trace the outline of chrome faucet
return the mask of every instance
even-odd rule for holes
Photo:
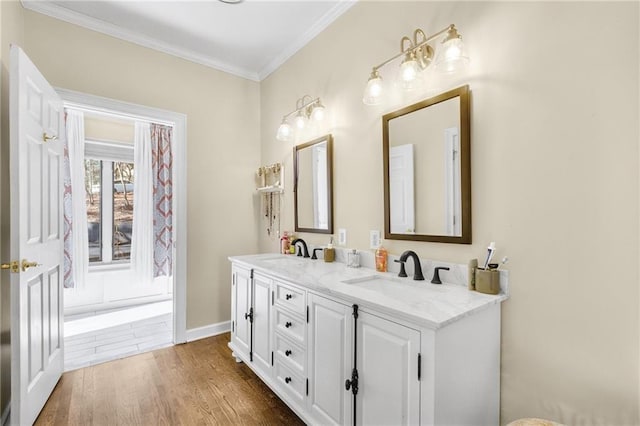
[[[307,246],[305,241],[304,240],[299,238],[300,239],[297,239],[293,240],[292,245],[295,247],[297,243],[301,243],[301,246],[298,252],[297,256],[304,256],[302,257],[307,258],[311,257],[309,255]]]
[[[414,275],[413,280],[425,280],[422,272],[421,265],[419,259],[417,255],[414,251],[408,250],[403,253],[398,260],[394,261],[401,264],[400,271],[398,275],[400,277],[408,277],[405,270],[404,265],[410,256],[414,261]]]

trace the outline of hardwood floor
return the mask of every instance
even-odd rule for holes
[[[245,364],[235,362],[227,345],[230,338],[228,333],[221,335],[64,373],[37,420],[35,425],[130,425],[273,424],[300,425],[304,424]]]

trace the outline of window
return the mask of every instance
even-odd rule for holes
[[[85,186],[88,229],[89,251],[89,262],[102,262],[102,240],[101,236],[102,210],[102,162],[94,159],[85,159]]]
[[[133,161],[133,146],[117,143],[86,141],[85,148],[85,179],[89,248],[89,260],[90,264],[126,263],[130,261],[133,224],[133,216],[134,196],[133,187],[135,176],[135,169]]]

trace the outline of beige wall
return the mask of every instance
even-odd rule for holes
[[[110,119],[87,116],[85,115],[84,123],[85,131],[85,138],[95,140],[101,141],[122,142],[133,143],[135,135],[135,122],[133,121]]]
[[[539,416],[571,424],[638,424],[639,331],[639,206],[638,97],[639,85],[638,2],[505,3],[359,2],[261,84],[261,109],[262,163],[284,161],[290,171],[292,144],[277,142],[274,135],[282,117],[303,94],[321,97],[330,118],[324,127],[299,137],[298,144],[329,131],[334,135],[335,227],[348,229],[348,246],[367,250],[369,229],[383,229],[381,114],[448,88],[468,82],[471,90],[471,113],[473,245],[388,241],[384,244],[394,255],[411,248],[423,257],[465,263],[469,258],[482,256],[489,241],[498,243],[498,257],[510,256],[511,299],[502,306],[502,423],[526,416]],[[430,34],[451,23],[457,24],[472,57],[469,75],[457,81],[434,80],[430,90],[374,108],[362,105],[362,91],[372,66],[397,53],[400,38],[419,27]],[[291,175],[287,176],[282,229],[293,229]],[[261,232],[260,246],[263,251],[276,251],[277,241]],[[325,235],[302,234],[310,243],[326,243]],[[394,64],[381,70],[385,79],[395,75]]]
[[[10,66],[9,61],[11,43],[21,45],[24,40],[24,24],[23,9],[18,1],[0,1],[0,14],[1,72],[2,76],[1,91],[0,172],[0,210],[1,214],[0,243],[0,260],[7,261],[9,254],[9,173],[9,75]],[[1,344],[0,355],[0,411],[4,412],[10,399],[10,298],[9,273],[4,270],[1,274],[2,282],[0,289],[0,340]]]

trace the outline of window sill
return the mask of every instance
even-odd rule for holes
[[[97,272],[114,271],[131,269],[131,262],[123,262],[121,263],[110,263],[90,265],[88,271],[90,273]]]

